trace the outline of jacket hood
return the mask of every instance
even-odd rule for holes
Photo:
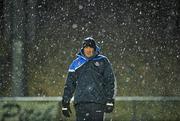
[[[83,48],[81,48],[79,52],[76,54],[77,56],[82,58],[86,60],[92,59],[96,57],[96,56],[100,54],[100,47],[96,45],[96,49],[93,56],[89,58],[86,57],[83,53]]]

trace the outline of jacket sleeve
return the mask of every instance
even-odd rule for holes
[[[74,70],[73,72],[72,66],[71,68],[72,64],[69,69],[68,73],[64,87],[64,91],[63,95],[62,100],[64,103],[69,103],[72,97],[76,87],[76,74]]]
[[[108,59],[106,59],[106,63],[104,71],[104,75],[105,89],[105,95],[108,103],[109,102],[110,102],[114,100],[115,99],[116,91],[116,79],[114,74],[112,68],[111,64]]]

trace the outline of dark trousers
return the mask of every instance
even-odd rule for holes
[[[75,105],[76,117],[76,121],[103,121],[104,113],[104,106],[102,104],[90,103],[81,103],[83,104],[79,104]]]

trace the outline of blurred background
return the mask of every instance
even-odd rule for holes
[[[67,75],[68,66],[72,61],[81,47],[82,42],[84,38],[90,36],[94,38],[100,47],[103,54],[107,56],[111,62],[117,79],[117,96],[180,96],[180,0],[132,0],[89,0],[85,1],[81,0],[0,0],[0,97],[23,96],[62,96],[64,83]],[[160,106],[166,105],[167,111],[170,106],[173,109],[169,113],[177,118],[174,119],[170,116],[166,119],[179,120],[180,114],[171,112],[180,112],[180,102],[171,102],[170,104],[164,103]],[[120,104],[121,108],[126,104]],[[121,115],[117,113],[114,115]]]

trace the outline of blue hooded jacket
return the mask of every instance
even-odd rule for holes
[[[64,103],[69,103],[74,93],[74,104],[85,103],[95,103],[104,104],[113,100],[114,100],[116,89],[115,90],[116,85],[116,82],[114,74],[110,63],[106,56],[100,55],[100,48],[96,45],[96,50],[94,56],[90,58],[85,57],[83,53],[83,48],[77,55],[77,57],[72,63],[69,67],[68,74],[65,85],[64,89],[63,100]]]

